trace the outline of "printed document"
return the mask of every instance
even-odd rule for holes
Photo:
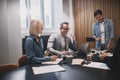
[[[50,65],[48,66],[41,66],[37,67],[33,67],[32,66],[33,72],[35,75],[38,74],[43,74],[48,73],[61,71],[63,71],[67,70],[62,67],[58,65]]]
[[[58,64],[61,60],[62,62],[62,58],[58,58],[56,61],[52,61],[42,62],[42,64]]]
[[[83,59],[72,59],[72,65],[81,65],[81,63],[85,60]]]
[[[92,62],[88,64],[84,64],[83,66],[88,67],[96,68],[108,70],[110,69],[105,63],[97,62]]]

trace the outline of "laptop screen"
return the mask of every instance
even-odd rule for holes
[[[79,52],[84,51],[86,51],[88,47],[88,44],[90,43],[82,43],[80,46]]]

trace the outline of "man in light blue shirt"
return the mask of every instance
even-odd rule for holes
[[[103,17],[102,12],[101,10],[97,10],[94,12],[94,16],[96,20],[96,21],[97,22],[93,23],[92,28],[92,34],[96,41],[95,48],[96,46],[96,50],[97,49],[107,50],[105,49],[110,50],[113,48],[114,44],[113,45],[114,32],[113,23],[111,19],[107,19]]]

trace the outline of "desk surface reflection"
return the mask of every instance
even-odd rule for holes
[[[59,72],[55,72],[43,74],[39,74],[35,75],[33,73],[32,66],[29,65],[21,67],[11,72],[10,72],[3,76],[3,78],[1,79],[0,80],[114,80],[118,80],[118,75],[113,73],[108,70],[104,70],[100,69],[91,68],[79,66],[76,65],[76,66],[71,65],[71,63],[72,59],[67,59],[67,63],[65,64],[61,64],[59,65],[63,67],[67,70],[65,71]]]

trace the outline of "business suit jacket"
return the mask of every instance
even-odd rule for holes
[[[26,38],[25,43],[25,53],[27,57],[29,63],[34,63],[32,64],[39,63],[46,61],[50,61],[52,59],[49,57],[44,57],[44,50],[43,41],[41,37],[38,38],[38,43],[37,41],[36,43],[35,36],[31,34],[31,35]]]
[[[54,34],[49,37],[48,41],[47,48],[50,53],[59,55],[61,52],[62,50],[63,52],[62,42],[61,38],[61,34],[60,33],[58,34]],[[72,50],[76,50],[77,44],[77,42],[73,40],[73,43],[71,40],[67,35],[66,37],[66,50],[69,50],[69,48]]]

